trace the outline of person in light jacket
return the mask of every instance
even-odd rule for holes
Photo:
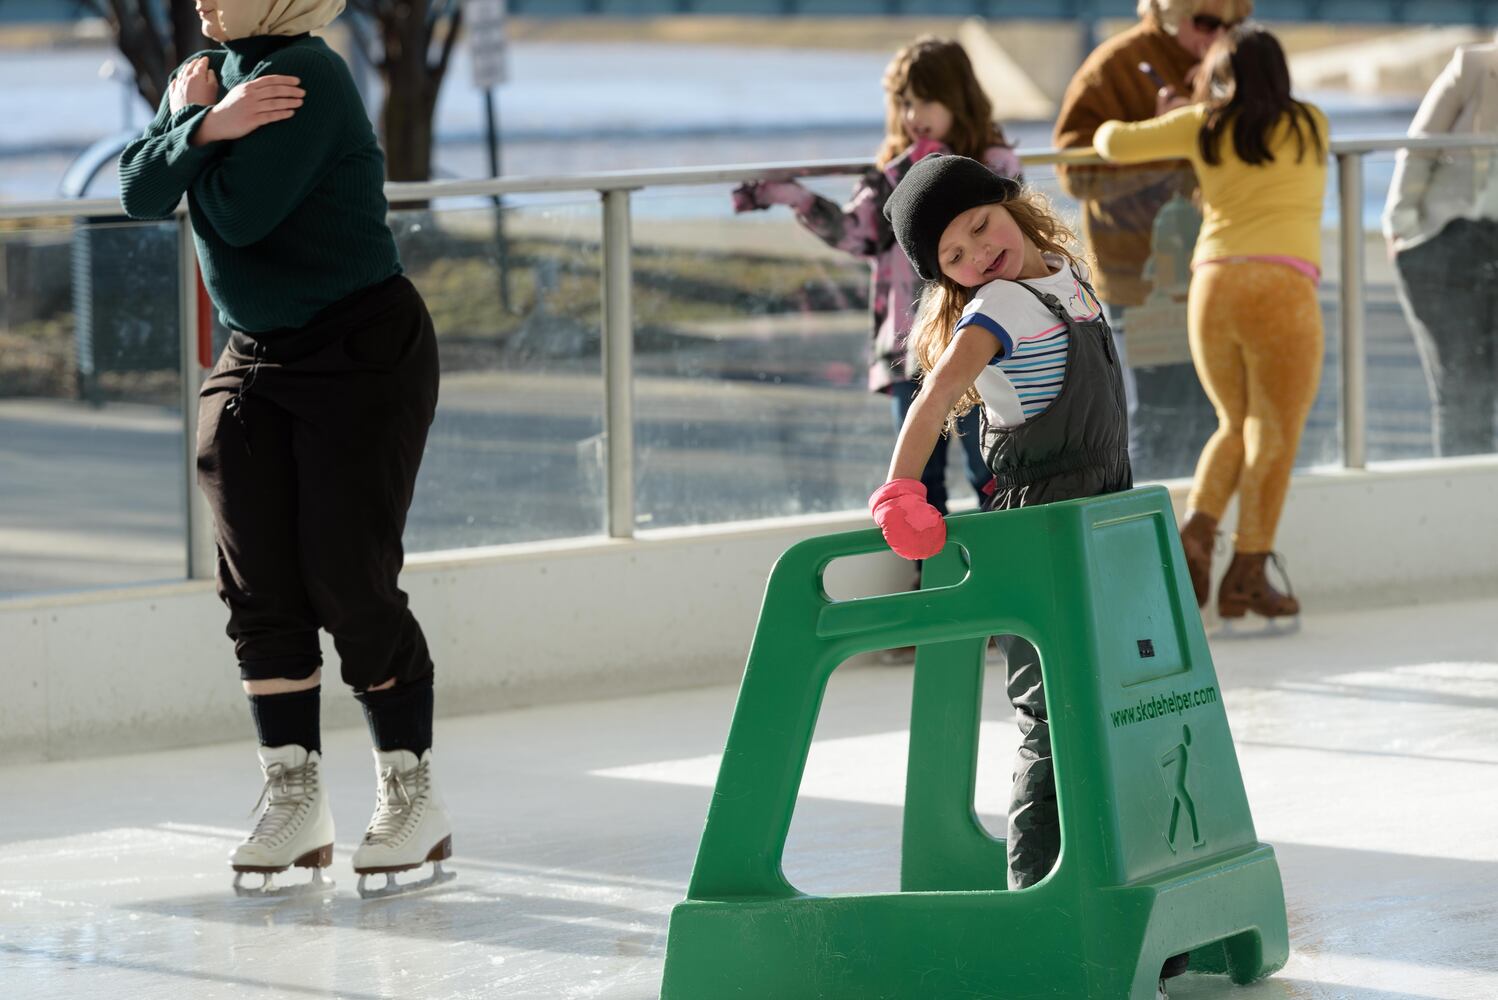
[[[1495,401],[1498,397],[1498,201],[1498,149],[1459,149],[1440,151],[1400,151],[1383,218],[1383,228],[1396,274],[1396,287],[1425,369],[1433,404],[1435,454],[1445,456],[1492,452],[1495,447]],[[1412,122],[1409,134],[1489,135],[1498,138],[1498,43],[1460,47],[1427,93]]]
[[[1130,310],[1140,322],[1155,282],[1144,273],[1151,256],[1156,218],[1175,197],[1190,197],[1195,183],[1190,165],[1179,160],[1126,166],[1069,164],[1056,167],[1060,187],[1080,203],[1082,238],[1095,263],[1093,278],[1125,365],[1123,372],[1129,406],[1130,448],[1134,469],[1142,480],[1185,476],[1209,436],[1215,412],[1189,362],[1131,364],[1127,347]],[[1253,14],[1253,0],[1137,0],[1138,24],[1104,41],[1089,55],[1068,86],[1054,127],[1053,144],[1059,149],[1090,149],[1097,129],[1106,121],[1139,122],[1165,113],[1192,90],[1197,67],[1213,41]],[[1184,322],[1177,335],[1184,346]],[[1135,329],[1143,337],[1146,323]]]

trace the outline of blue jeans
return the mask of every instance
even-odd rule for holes
[[[966,461],[968,478],[981,504],[985,498],[982,489],[993,478],[982,453],[980,413],[976,407],[958,421],[957,428]],[[920,481],[927,487],[927,501],[945,516],[947,510],[946,470],[949,441],[944,438],[938,441],[920,476]],[[895,382],[890,388],[894,424],[897,434],[902,426],[918,388],[918,383],[911,381]]]

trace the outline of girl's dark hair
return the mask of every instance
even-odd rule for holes
[[[1253,23],[1242,23],[1219,37],[1209,50],[1198,73],[1195,97],[1207,110],[1198,138],[1200,152],[1207,165],[1220,164],[1222,135],[1230,129],[1235,154],[1246,163],[1257,166],[1275,160],[1269,146],[1272,133],[1286,116],[1297,140],[1297,162],[1305,157],[1308,145],[1314,148],[1317,160],[1325,158],[1325,148],[1315,119],[1306,105],[1292,97],[1289,71],[1283,50],[1273,34]]]
[[[922,100],[940,102],[952,113],[952,126],[945,143],[954,153],[982,161],[988,146],[1009,146],[1001,127],[993,120],[992,105],[978,81],[966,52],[958,42],[929,35],[923,35],[898,51],[884,72],[882,83],[886,94],[886,136],[875,162],[881,168],[904,152],[913,143],[904,128],[900,97],[906,90]]]

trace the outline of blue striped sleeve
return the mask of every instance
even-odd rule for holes
[[[1059,387],[1064,379],[1064,373],[1055,370],[1031,375],[1021,375],[1013,373],[1009,373],[1011,384],[1017,388],[1022,387],[1028,388],[1035,387],[1052,386]]]
[[[1010,364],[1006,364],[1006,369],[1017,371],[1041,368],[1065,366],[1066,352],[1062,350],[1035,355],[1024,354],[1012,359]]]
[[[965,315],[957,322],[956,330],[959,331],[969,325],[978,325],[998,339],[1001,345],[1001,350],[995,357],[1008,357],[1013,353],[1014,345],[1012,338],[1005,328],[990,316],[981,312],[973,312]]]

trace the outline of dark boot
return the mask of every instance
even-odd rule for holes
[[[1281,593],[1267,580],[1266,562],[1273,559],[1283,578],[1284,573],[1277,557],[1272,553],[1247,553],[1235,552],[1231,562],[1219,585],[1218,598],[1219,613],[1223,619],[1241,618],[1248,610],[1269,619],[1299,615],[1300,605],[1292,593]],[[1287,577],[1286,586],[1290,590]]]
[[[1191,511],[1180,528],[1180,536],[1189,574],[1199,607],[1204,607],[1209,597],[1210,589],[1210,573],[1212,554],[1217,535],[1217,519],[1197,511]]]

